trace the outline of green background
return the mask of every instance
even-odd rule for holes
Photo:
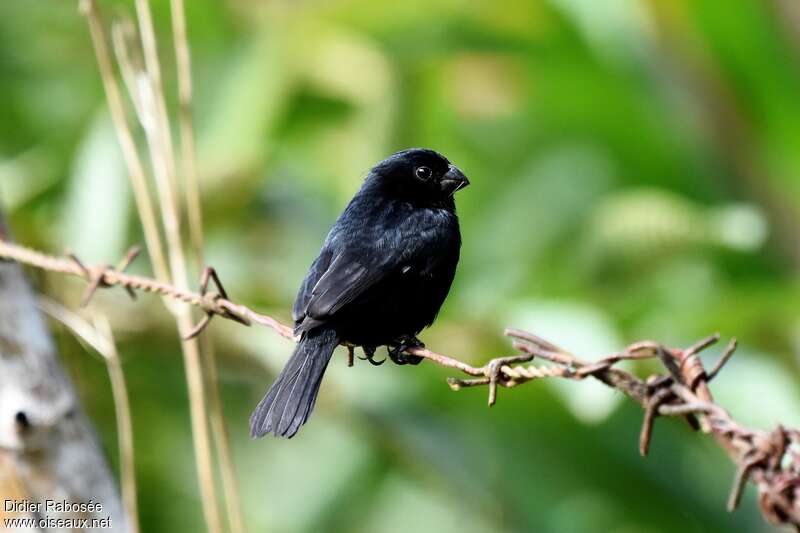
[[[800,197],[800,10],[792,0],[329,1],[196,0],[186,3],[194,72],[197,134],[209,263],[216,267],[233,299],[288,321],[294,293],[328,228],[373,164],[395,150],[424,145],[444,153],[468,175],[473,185],[457,195],[465,245],[455,285],[436,324],[421,336],[430,348],[477,363],[512,351],[501,333],[506,325],[525,328],[593,359],[645,338],[683,347],[712,332],[739,337],[742,347],[713,387],[719,401],[742,423],[768,429],[778,422],[800,426],[798,286]],[[331,363],[313,419],[295,440],[249,440],[247,416],[289,354],[292,345],[272,332],[216,320],[210,330],[217,347],[224,402],[249,531],[436,532],[694,532],[771,531],[759,514],[752,486],[734,515],[723,509],[734,469],[710,440],[674,420],[657,421],[650,457],[643,459],[636,452],[641,410],[592,382],[534,383],[500,393],[498,405],[488,410],[484,388],[451,393],[444,380],[453,373],[434,365],[347,368],[343,353]],[[88,262],[114,262],[131,243],[143,242],[84,21],[75,2],[6,0],[0,3],[0,196],[20,242],[56,253],[70,248]],[[152,296],[128,303],[122,291],[105,291],[97,303],[111,314],[132,397],[143,532],[203,530],[194,470],[185,384],[175,324]],[[61,354],[114,465],[118,464],[113,406],[103,363],[54,323]],[[176,106],[168,2],[153,2],[171,110]],[[42,292],[76,308],[81,283],[31,272]],[[131,13],[125,1],[99,2],[108,20]],[[658,367],[645,364],[631,367],[643,377]]]

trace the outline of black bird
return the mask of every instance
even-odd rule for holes
[[[291,438],[308,419],[314,406],[324,372],[336,347],[343,343],[362,347],[366,359],[377,365],[373,357],[376,347],[386,345],[393,362],[417,364],[421,359],[405,353],[408,348],[423,345],[415,336],[424,328],[432,324],[451,286],[459,257],[461,239],[453,194],[469,184],[467,177],[439,153],[428,149],[410,149],[396,153],[375,166],[369,173],[360,189],[330,230],[319,255],[312,264],[301,286],[293,308],[295,331],[301,338],[293,354],[252,415],[250,421],[252,438],[270,434]]]

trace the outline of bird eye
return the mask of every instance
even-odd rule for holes
[[[424,180],[426,180],[430,178],[432,173],[430,168],[429,168],[425,166],[421,166],[421,167],[416,168],[415,173],[417,178]]]

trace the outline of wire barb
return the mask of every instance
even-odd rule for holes
[[[646,405],[642,428],[640,434],[639,447],[640,455],[644,457],[647,456],[652,436],[652,431],[655,419],[659,413],[659,406],[673,396],[672,391],[668,388],[658,388],[652,395]]]
[[[85,266],[83,262],[72,252],[67,252],[66,256],[72,264],[78,269],[79,275],[89,282],[88,286],[85,290],[80,302],[79,307],[86,307],[94,296],[99,288],[113,287],[114,283],[109,283],[106,278],[108,272],[113,270],[116,272],[123,273],[141,252],[141,247],[137,246],[132,246],[123,258],[119,263],[115,270],[109,265],[98,265],[90,268]],[[136,298],[136,294],[132,286],[125,284],[121,284],[134,301]]]
[[[523,372],[514,374],[514,370],[509,365],[516,363],[529,362],[534,358],[534,354],[521,354],[512,356],[496,358],[492,360],[484,366],[484,373],[488,381],[489,389],[488,402],[488,406],[492,406],[496,403],[497,397],[497,388],[498,384],[508,387],[513,387],[520,378],[526,378]],[[520,366],[516,370],[522,370]]]
[[[91,280],[91,273],[75,254],[71,252],[67,252],[66,255],[69,259],[79,270],[83,276],[87,280]]]
[[[732,356],[735,352],[738,346],[738,341],[734,336],[730,341],[725,350],[723,354],[708,374],[707,381],[712,381],[722,369]]]
[[[139,255],[142,251],[142,247],[138,245],[133,245],[126,253],[122,260],[118,264],[116,268],[117,272],[125,272],[127,269]],[[137,298],[135,290],[129,286],[124,286],[127,293],[128,293],[132,300],[136,300]]]
[[[90,272],[90,282],[85,291],[80,304],[78,305],[81,307],[86,307],[100,287],[108,287],[109,285],[104,283],[105,274],[109,267],[105,266],[98,266]]]
[[[745,485],[748,480],[750,470],[763,458],[757,457],[740,464],[737,469],[727,503],[727,511],[732,512],[738,508]]]
[[[218,299],[228,300],[228,297],[223,285],[214,268],[210,266],[206,266],[201,275],[199,287],[199,294],[201,299],[205,304],[203,307],[205,315],[200,321],[184,338],[184,340],[189,340],[198,336],[209,324],[214,316],[218,314],[246,325],[251,325],[247,319],[232,313],[226,309],[219,309],[216,305]],[[214,283],[217,292],[212,294],[208,294],[208,287],[210,282]]]

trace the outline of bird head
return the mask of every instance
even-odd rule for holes
[[[384,187],[403,197],[414,199],[429,200],[436,201],[449,199],[459,190],[469,185],[469,181],[465,175],[445,157],[437,152],[429,149],[415,148],[395,153],[374,167],[371,174]]]

